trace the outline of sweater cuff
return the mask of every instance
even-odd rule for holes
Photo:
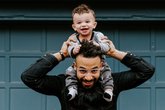
[[[128,52],[125,57],[121,60],[121,64],[122,63],[128,67],[130,67],[131,62],[135,60],[136,56],[136,55],[129,52]]]
[[[48,53],[42,57],[53,65],[57,65],[59,62],[57,58],[53,55],[50,53]]]

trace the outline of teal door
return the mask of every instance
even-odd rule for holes
[[[62,21],[63,22],[43,23],[36,23],[32,22],[28,23],[22,23],[16,24],[14,23],[1,25],[0,28],[0,93],[0,110],[60,110],[60,105],[57,98],[53,96],[47,96],[37,93],[25,86],[22,82],[20,78],[21,73],[31,64],[47,52],[54,51],[59,51],[61,45],[68,37],[73,32],[71,28],[71,22],[67,21],[68,22]],[[165,74],[163,73],[165,70],[164,66],[165,64],[165,24],[159,23],[136,22],[122,23],[114,23],[103,21],[105,22],[100,21],[97,30],[101,31],[113,41],[115,45],[118,49],[126,51],[130,51],[137,54],[141,56],[156,67],[156,74],[149,80],[140,86],[134,89],[122,92],[119,98],[118,103],[118,110],[162,110],[165,106]],[[60,65],[48,74],[53,75],[55,73],[64,73],[66,68],[72,63],[72,59],[68,59],[58,64]],[[107,60],[111,67],[113,72],[120,71],[128,69],[122,65],[117,61],[113,59],[109,58]]]
[[[60,105],[57,98],[53,96],[47,96],[35,92],[24,85],[20,78],[21,73],[31,64],[47,52],[54,51],[59,51],[62,44],[73,32],[71,28],[71,10],[83,1],[78,1],[58,0],[54,3],[49,0],[43,0],[39,1],[35,0],[26,0],[22,1],[16,0],[1,0],[0,3],[0,110],[60,110]],[[165,74],[163,73],[165,70],[164,66],[165,64],[165,18],[165,6],[158,0],[149,1],[147,0],[136,0],[133,2],[129,0],[119,0],[116,2],[113,0],[97,0],[93,1],[85,2],[95,10],[98,23],[97,30],[102,32],[112,40],[118,49],[126,51],[130,51],[141,56],[151,63],[156,67],[155,75],[145,83],[134,89],[122,92],[118,100],[118,110],[163,110],[165,107]],[[66,68],[72,63],[73,59],[68,59],[58,64],[60,65],[48,74],[53,75],[56,73],[64,73]],[[114,59],[108,58],[107,60],[109,64],[114,72],[126,70],[127,68]]]

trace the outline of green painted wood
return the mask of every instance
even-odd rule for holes
[[[72,21],[71,20],[71,9],[78,3],[73,3],[66,7],[66,5],[61,2],[54,4],[49,3],[45,4],[43,3],[39,4],[35,3],[32,5],[27,4],[23,3],[14,4],[9,7],[8,3],[0,3],[0,71],[0,110],[60,110],[60,105],[58,102],[57,98],[49,96],[42,95],[31,90],[23,84],[20,78],[21,72],[37,59],[39,58],[47,52],[55,51],[59,51],[60,47],[65,40],[74,32],[71,28]],[[143,84],[134,89],[121,93],[118,103],[118,110],[162,110],[165,106],[164,100],[165,82],[164,70],[165,60],[165,31],[164,33],[165,27],[165,8],[160,4],[156,4],[154,6],[143,4],[135,6],[135,3],[123,5],[116,3],[109,4],[105,2],[100,5],[96,5],[92,2],[90,2],[91,6],[95,8],[98,22],[98,27],[95,29],[102,32],[112,40],[117,48],[126,51],[130,51],[141,56],[153,64],[156,68],[156,72],[154,76]],[[65,72],[65,69],[72,63],[73,59],[67,59],[67,60],[59,64],[57,68],[52,70],[49,74],[61,73]],[[107,60],[112,69],[113,72],[127,70],[127,68],[114,59],[108,58]],[[96,4],[101,2],[97,0]],[[33,99],[34,103],[31,102]]]

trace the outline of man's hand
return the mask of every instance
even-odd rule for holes
[[[68,57],[69,55],[68,48],[71,44],[72,46],[73,41],[75,44],[76,40],[74,38],[75,34],[73,34],[67,39],[68,40],[64,42],[61,48],[60,53],[61,51],[64,55],[64,57]],[[74,50],[77,51],[78,51],[78,49]]]
[[[76,43],[74,42],[76,42],[75,38],[76,34],[72,34],[71,37],[70,35],[67,41],[72,42]]]
[[[64,56],[64,57],[68,57],[69,55],[68,50],[68,46],[69,48],[70,42],[69,41],[65,41],[62,46],[60,52],[62,52]]]
[[[110,40],[105,39],[103,40],[102,41],[108,44],[110,48],[110,49],[107,53],[108,56],[111,56],[116,50],[116,49],[112,41]]]
[[[100,36],[101,38],[101,40],[108,40],[108,37],[106,36]]]
[[[108,44],[111,48],[107,53],[107,55],[116,59],[121,60],[124,58],[127,53],[127,52],[120,51],[116,49],[112,41],[110,40],[104,40],[104,42],[108,43]]]

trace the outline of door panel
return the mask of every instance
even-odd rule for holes
[[[60,110],[60,105],[57,98],[52,96],[46,96],[35,92],[30,89],[23,84],[20,78],[21,73],[31,64],[47,52],[59,51],[62,44],[73,32],[71,28],[71,23],[67,21],[68,22],[38,23],[32,23],[28,24],[24,23],[17,24],[9,24],[4,28],[2,25],[0,28],[0,86],[0,110]],[[130,51],[136,54],[141,56],[156,67],[156,74],[149,80],[145,82],[145,83],[134,89],[123,92],[121,94],[118,101],[118,110],[162,110],[162,108],[165,108],[165,102],[163,101],[165,97],[164,93],[165,91],[165,76],[163,72],[165,71],[164,65],[165,65],[165,35],[164,28],[165,24],[158,25],[160,24],[145,23],[145,25],[142,23],[118,23],[100,22],[96,30],[103,32],[107,37],[113,41],[115,45],[118,49],[126,51]],[[72,64],[73,60],[68,58],[57,66],[58,67],[54,69],[48,74],[56,75],[64,72],[67,67]],[[111,58],[106,58],[113,72],[127,70],[128,68],[124,66],[117,61]]]

